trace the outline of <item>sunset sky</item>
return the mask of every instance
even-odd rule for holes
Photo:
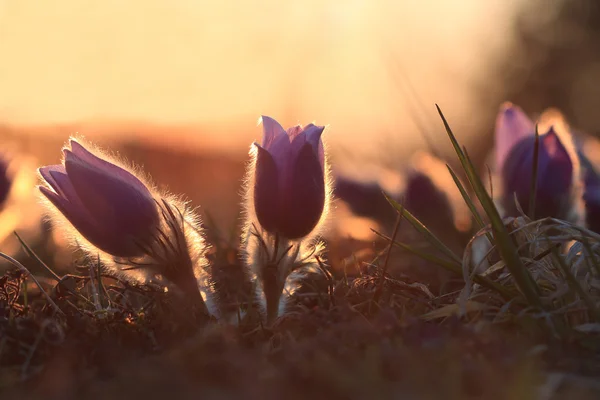
[[[287,124],[314,121],[330,125],[329,141],[351,144],[372,142],[376,132],[406,132],[407,140],[414,144],[420,141],[406,106],[407,101],[389,74],[392,56],[413,84],[434,118],[433,102],[438,102],[457,122],[474,110],[477,101],[467,86],[494,73],[494,63],[511,41],[510,25],[523,0],[504,1],[456,0],[452,1],[370,0],[305,0],[301,1],[251,0],[196,1],[192,0],[63,0],[48,2],[32,0],[0,0],[0,120],[15,125],[33,125],[90,121],[139,121],[168,125],[198,125],[206,128],[194,141],[220,140],[209,135],[211,127],[235,126],[248,127],[232,133],[245,146],[259,135],[255,123],[261,114],[268,114]]]

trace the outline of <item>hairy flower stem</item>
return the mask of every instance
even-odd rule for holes
[[[268,325],[270,325],[277,319],[279,312],[279,305],[283,289],[283,284],[277,280],[277,265],[272,264],[268,264],[263,267],[262,276],[262,284],[265,298],[266,310],[266,320]]]
[[[290,275],[307,265],[307,260],[314,256],[314,251],[309,251],[302,241],[285,239],[278,234],[273,234],[265,232],[259,232],[253,225],[248,231],[247,244],[248,257],[247,262],[251,275],[255,281],[256,295],[263,312],[267,325],[272,325],[279,316],[284,312],[291,294],[287,288],[294,279]]]

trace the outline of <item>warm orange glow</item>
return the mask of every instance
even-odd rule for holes
[[[198,145],[214,142],[243,150],[258,134],[253,124],[261,113],[275,116],[286,126],[311,120],[331,125],[328,141],[339,144],[381,145],[382,135],[391,132],[402,136],[404,150],[421,143],[413,122],[405,92],[398,92],[398,71],[409,78],[428,110],[430,119],[436,118],[432,103],[439,102],[455,121],[468,114],[470,126],[477,122],[477,101],[467,84],[480,80],[493,71],[494,61],[511,41],[509,24],[523,1],[433,1],[423,2],[388,0],[225,1],[151,0],[84,2],[77,0],[42,2],[30,0],[3,0],[0,5],[0,120],[20,126],[75,122],[133,121],[164,125],[180,125],[197,127],[179,134],[188,136],[187,143]]]

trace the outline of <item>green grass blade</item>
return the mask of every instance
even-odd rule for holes
[[[479,227],[479,229],[484,229],[485,225],[481,216],[472,200],[466,191],[466,190],[456,174],[447,163],[447,167],[453,179],[463,198],[465,202],[469,208]],[[487,233],[488,237],[491,243],[492,239],[491,234]]]
[[[543,309],[541,300],[539,294],[539,288],[525,267],[496,207],[484,186],[466,152],[460,146],[439,106],[436,103],[436,107],[445,127],[447,133],[463,167],[470,183],[475,193],[486,213],[491,223],[492,230],[496,245],[509,270],[515,279],[516,282],[530,304],[535,307]]]
[[[53,275],[51,276],[59,282],[62,278],[52,270],[48,265],[44,263],[30,247],[25,242],[15,230],[13,233],[15,235],[27,254],[32,258],[43,268],[50,274]]]
[[[538,126],[536,123],[535,131],[534,158],[533,156],[532,174],[530,188],[529,217],[533,220],[535,220],[535,208],[536,204],[537,184],[538,169],[539,149],[539,135]]]
[[[430,253],[401,242],[393,241],[393,245],[409,252],[446,270],[459,276],[463,276],[462,268],[461,264],[438,257]],[[507,300],[513,299],[516,295],[507,288],[489,279],[478,274],[476,274],[471,278],[474,282],[491,290],[498,292],[501,296]],[[371,229],[374,233],[385,240],[391,241],[391,238],[375,230]]]
[[[392,242],[394,246],[399,247],[421,258],[445,269],[449,271],[457,274],[462,275],[462,271],[461,264],[456,262],[457,261],[452,261],[442,258],[436,256],[427,251],[419,249],[404,243],[398,242],[387,236],[373,229],[370,230],[376,234],[376,235],[389,242]]]
[[[462,264],[462,259],[451,250],[420,221],[401,205],[391,198],[384,192],[382,192],[388,201],[416,230],[427,238],[433,246],[456,262]]]
[[[386,253],[384,264],[381,272],[381,276],[375,292],[373,296],[373,302],[377,304],[382,294],[389,263],[391,253],[395,239],[400,227],[402,219],[402,211],[397,219],[390,242],[388,250]],[[401,209],[404,209],[403,205]]]

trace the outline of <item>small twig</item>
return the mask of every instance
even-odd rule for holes
[[[538,261],[539,261],[546,256],[552,253],[555,249],[558,250],[562,244],[558,243],[554,243],[556,244],[551,245],[545,250],[534,256],[531,260],[532,261],[526,261],[524,266],[528,266]]]
[[[391,253],[402,219],[403,212],[401,210],[399,213],[389,245],[388,250],[386,256],[378,285],[373,297],[373,302],[377,304],[381,296],[383,289],[386,274],[387,274],[388,265]],[[401,206],[402,209],[404,208],[402,204]]]
[[[27,284],[25,280],[23,280],[22,283],[23,303],[24,309],[27,309],[28,307],[28,297]]]
[[[13,233],[17,238],[22,246],[30,257],[34,259],[48,272],[58,281],[60,281],[61,277],[57,274],[35,254],[35,253],[25,242],[15,230]]]
[[[103,300],[103,295],[107,296],[106,297],[107,305],[105,306],[109,307],[110,307],[110,298],[102,281],[101,264],[100,257],[98,254],[97,258],[96,269],[96,278],[98,282],[98,289],[100,305],[103,309],[105,307]]]
[[[320,256],[315,256],[315,258],[320,269],[327,279],[328,281],[328,289],[330,300],[332,306],[335,306],[333,278],[330,272],[326,270],[326,269],[319,257]]]
[[[274,265],[279,265],[284,258],[286,257],[289,252],[293,247],[293,244],[287,247],[287,248],[282,254],[278,260],[276,260]],[[277,245],[277,240],[276,242],[276,247]],[[277,235],[276,237],[278,237]]]
[[[486,163],[486,167],[488,174],[489,183],[490,187],[490,196],[493,200],[494,196],[493,183],[492,177],[492,173],[490,167]]]
[[[93,301],[96,311],[98,311],[102,310],[102,306],[99,297],[98,291],[94,282],[94,278],[93,263],[89,263],[89,283],[91,287]]]
[[[37,286],[46,298],[48,302],[54,309],[58,313],[62,315],[66,315],[56,304],[43,288],[42,286],[29,270],[18,261],[4,253],[0,252],[0,257],[8,261],[13,265],[28,275]]]

